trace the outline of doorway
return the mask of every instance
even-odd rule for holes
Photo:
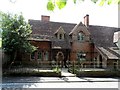
[[[57,64],[62,67],[64,66],[64,56],[63,51],[62,53],[61,51],[57,53],[56,56]]]

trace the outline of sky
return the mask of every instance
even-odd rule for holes
[[[19,14],[21,11],[26,20],[30,19],[41,20],[41,15],[46,15],[50,16],[50,21],[59,22],[76,23],[83,22],[83,17],[87,14],[89,14],[90,21],[90,25],[111,26],[109,27],[118,27],[118,6],[114,4],[110,5],[105,4],[104,6],[99,6],[99,2],[96,4],[95,4],[89,0],[85,0],[85,2],[77,2],[77,4],[75,4],[74,5],[73,0],[68,0],[66,7],[61,10],[60,11],[57,7],[54,11],[48,11],[46,7],[47,3],[48,0],[16,0],[17,1],[14,3],[12,3],[8,0],[0,0],[0,11],[14,13],[15,15],[15,13]],[[12,0],[12,1],[16,1],[14,0]]]

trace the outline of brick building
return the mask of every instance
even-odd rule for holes
[[[120,53],[117,52],[119,49],[113,41],[114,33],[120,30],[119,28],[109,27],[101,26],[89,25],[89,15],[86,15],[84,18],[84,23],[81,22],[78,24],[69,23],[53,22],[50,21],[50,16],[41,16],[41,20],[29,20],[29,22],[32,27],[32,34],[30,40],[33,45],[37,47],[37,51],[36,51],[31,54],[26,55],[28,56],[23,57],[23,61],[27,61],[32,63],[39,62],[43,62],[56,61],[62,65],[62,66],[66,66],[66,61],[82,61],[85,67],[91,67],[95,66],[96,67],[108,68],[113,68],[113,67],[118,65],[119,60],[120,56]]]

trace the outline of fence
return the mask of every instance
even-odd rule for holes
[[[75,73],[77,71],[99,71],[110,70],[108,71],[116,70],[120,71],[120,69],[117,62],[113,62],[113,65],[108,64],[110,63],[106,63],[106,64],[103,68],[104,63],[103,62],[99,62],[99,64],[98,66],[98,62],[88,61],[81,62],[77,61],[70,61],[68,65],[68,71],[72,73]]]
[[[114,64],[115,62],[115,66],[111,65],[107,65],[107,63],[105,68],[102,67],[103,63],[104,62],[99,62],[99,66],[97,65],[98,63],[97,62],[87,61],[82,61],[84,62],[80,61],[82,62],[78,61],[68,61],[67,60],[66,65],[68,69],[68,71],[73,72],[71,73],[75,73],[76,70],[81,70],[81,71],[85,70],[83,71],[87,70],[91,70],[95,71],[97,68],[97,70],[100,69],[98,70],[106,69],[110,69],[108,70],[113,69],[111,70],[115,69],[113,70],[119,70],[118,65],[115,61]],[[45,70],[50,70],[56,68],[57,68],[61,69],[63,65],[62,66],[62,62],[52,61],[41,61],[37,62],[33,62],[35,63],[31,62],[21,62],[23,63],[19,62],[15,62],[17,63],[15,64],[11,67],[11,69],[15,69],[16,68],[17,69],[22,68],[22,70],[29,70],[33,69],[40,70],[40,69]]]

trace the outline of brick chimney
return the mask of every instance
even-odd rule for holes
[[[42,15],[41,17],[41,21],[48,22],[50,21],[50,16]]]
[[[87,28],[89,25],[89,15],[87,13],[86,16],[84,18],[84,24]]]

